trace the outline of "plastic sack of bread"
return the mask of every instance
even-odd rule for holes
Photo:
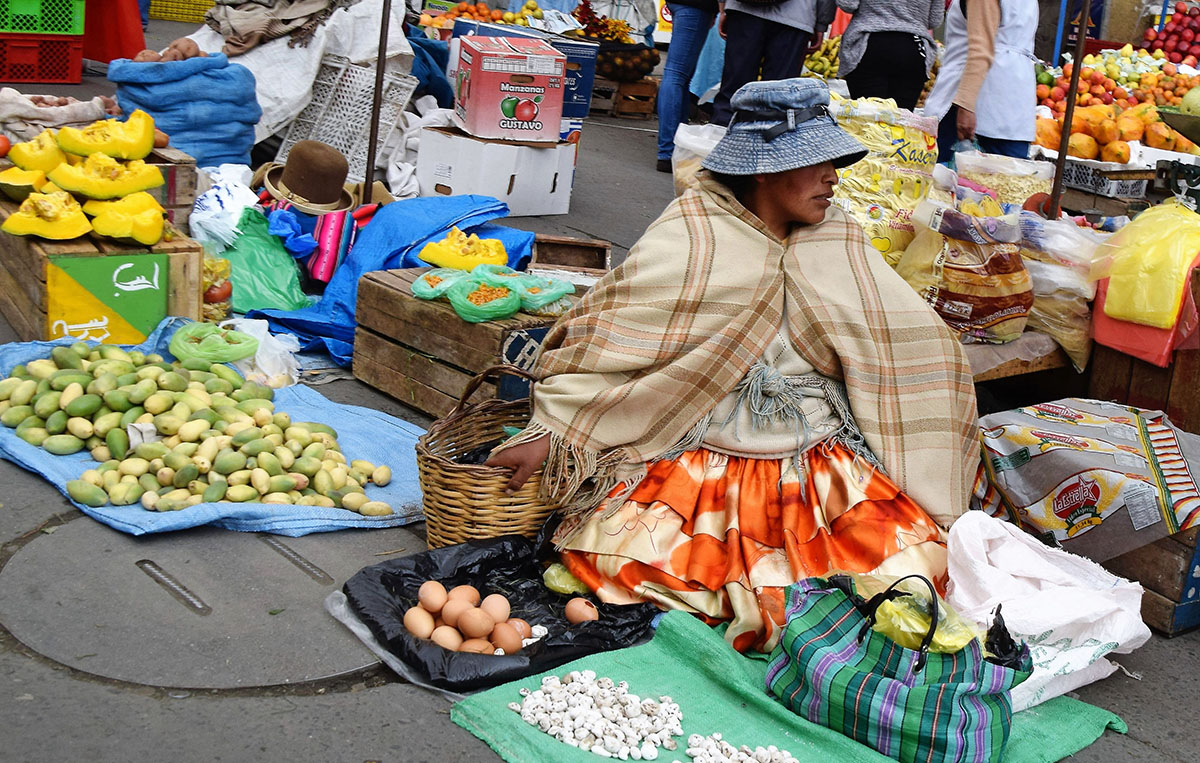
[[[900,108],[892,100],[872,99],[842,100],[835,98],[830,107],[840,126],[861,142],[868,150],[867,158],[838,171],[839,180],[833,201],[862,225],[872,243],[891,265],[895,265],[915,234],[910,218],[913,211],[934,186],[932,171],[937,163],[937,122]]]
[[[917,233],[896,266],[897,271],[933,308],[964,343],[1004,343],[1016,339],[1024,331],[1034,298],[1032,281],[1020,253],[1020,227],[1017,215],[1001,217],[975,217],[961,213],[946,205],[925,201],[920,204],[912,218]]]
[[[1009,518],[1048,543],[1100,562],[1195,525],[1200,518],[1200,499],[1193,475],[1200,464],[1200,438],[1175,429],[1162,413],[1101,401],[1070,398],[983,416],[980,420],[982,452],[989,490],[975,490],[985,512]]]
[[[1169,200],[1137,215],[1135,219],[1113,236],[1112,243],[1115,249],[1104,309],[1105,314],[1111,318],[1163,329],[1172,329],[1178,318],[1188,277],[1200,251],[1200,215],[1175,200]]]
[[[691,186],[701,166],[701,162],[707,157],[726,132],[726,128],[716,124],[692,125],[681,123],[676,132],[672,157],[672,165],[675,195],[679,196]]]

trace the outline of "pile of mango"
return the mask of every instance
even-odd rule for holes
[[[76,238],[92,231],[100,235],[150,246],[158,242],[164,234],[164,209],[158,201],[145,191],[164,185],[161,170],[143,161],[157,145],[153,118],[138,109],[126,121],[102,120],[82,128],[62,127],[56,131],[47,129],[31,140],[13,145],[7,157],[16,165],[0,173],[0,191],[21,205],[3,224],[3,230],[14,235],[30,235],[56,240]]]
[[[17,366],[0,384],[0,423],[14,429],[22,440],[56,455],[69,455],[87,449],[98,465],[67,484],[68,494],[78,502],[91,507],[139,505],[148,510],[173,511],[208,502],[255,502],[344,508],[369,517],[393,514],[387,503],[369,500],[364,489],[371,483],[382,487],[391,481],[390,467],[359,460],[347,461],[333,429],[317,422],[293,422],[287,413],[275,411],[273,389],[246,380],[229,366],[194,360],[169,363],[160,355],[82,342],[54,347],[48,357]]]

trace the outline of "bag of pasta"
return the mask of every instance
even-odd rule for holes
[[[1054,165],[1048,162],[1034,161],[973,151],[955,153],[955,163],[959,177],[995,192],[999,203],[1021,206],[1034,195],[1042,193],[1049,194],[1053,187]]]
[[[842,128],[854,135],[868,150],[867,158],[838,171],[839,181],[835,189],[834,202],[858,221],[874,245],[891,265],[895,265],[915,234],[910,218],[913,211],[934,185],[932,172],[937,163],[937,121],[899,108],[893,100],[873,99],[841,100],[834,98],[829,108]]]
[[[896,267],[897,272],[927,301],[964,343],[1004,343],[1015,340],[1024,331],[1033,302],[1033,285],[1020,253],[1021,234],[1018,216],[992,217],[972,217],[941,204],[925,201],[917,209],[912,218],[917,232]]]

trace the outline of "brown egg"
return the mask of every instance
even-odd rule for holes
[[[463,641],[462,635],[455,629],[449,626],[442,626],[434,630],[431,635],[431,638],[434,643],[450,651],[458,651]]]
[[[440,615],[434,618],[434,624],[435,628],[445,625],[445,623]]]
[[[532,637],[532,629],[528,622],[519,618],[510,618],[507,622],[507,624],[513,627],[524,640]]]
[[[418,598],[421,605],[424,609],[432,614],[436,614],[440,612],[447,600],[448,596],[447,592],[444,586],[439,582],[430,580],[421,585],[418,594]]]
[[[462,614],[475,608],[470,603],[461,599],[449,599],[442,609],[440,615],[445,624],[452,627],[458,627],[460,618]]]
[[[493,629],[495,622],[487,612],[478,608],[471,608],[460,615],[457,626],[466,638],[486,638]]]
[[[522,647],[522,638],[514,627],[506,623],[498,623],[494,628],[490,636],[492,644],[503,650],[505,654],[513,654],[519,651]]]
[[[481,598],[479,591],[474,586],[468,585],[460,585],[450,590],[448,595],[450,599],[462,599],[467,601],[473,606],[478,606]]]
[[[575,624],[586,621],[597,620],[599,617],[599,612],[593,603],[583,598],[577,597],[570,600],[565,607],[565,613],[566,617],[571,624]]]
[[[510,605],[508,601],[503,595],[497,594],[491,594],[483,599],[479,607],[488,613],[496,623],[502,623],[508,619],[511,611]]]
[[[478,638],[464,640],[459,648],[458,652],[465,652],[490,655],[494,653],[495,648],[487,639]]]
[[[429,638],[435,628],[434,617],[420,606],[415,606],[406,611],[403,618],[403,622],[406,629],[416,638],[425,639]]]

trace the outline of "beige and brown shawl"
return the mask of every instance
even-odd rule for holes
[[[821,374],[844,380],[853,413],[868,445],[890,477],[945,527],[965,510],[979,458],[974,387],[961,345],[927,304],[874,251],[857,223],[833,207],[822,224],[795,228],[786,241],[780,241],[722,185],[707,177],[667,207],[634,247],[625,263],[605,276],[547,335],[536,369],[532,424],[507,446],[550,434],[552,446],[542,479],[543,498],[561,505],[572,519],[588,515],[621,480],[635,486],[649,462],[669,452],[744,376],[778,330],[786,303],[790,340]]]

